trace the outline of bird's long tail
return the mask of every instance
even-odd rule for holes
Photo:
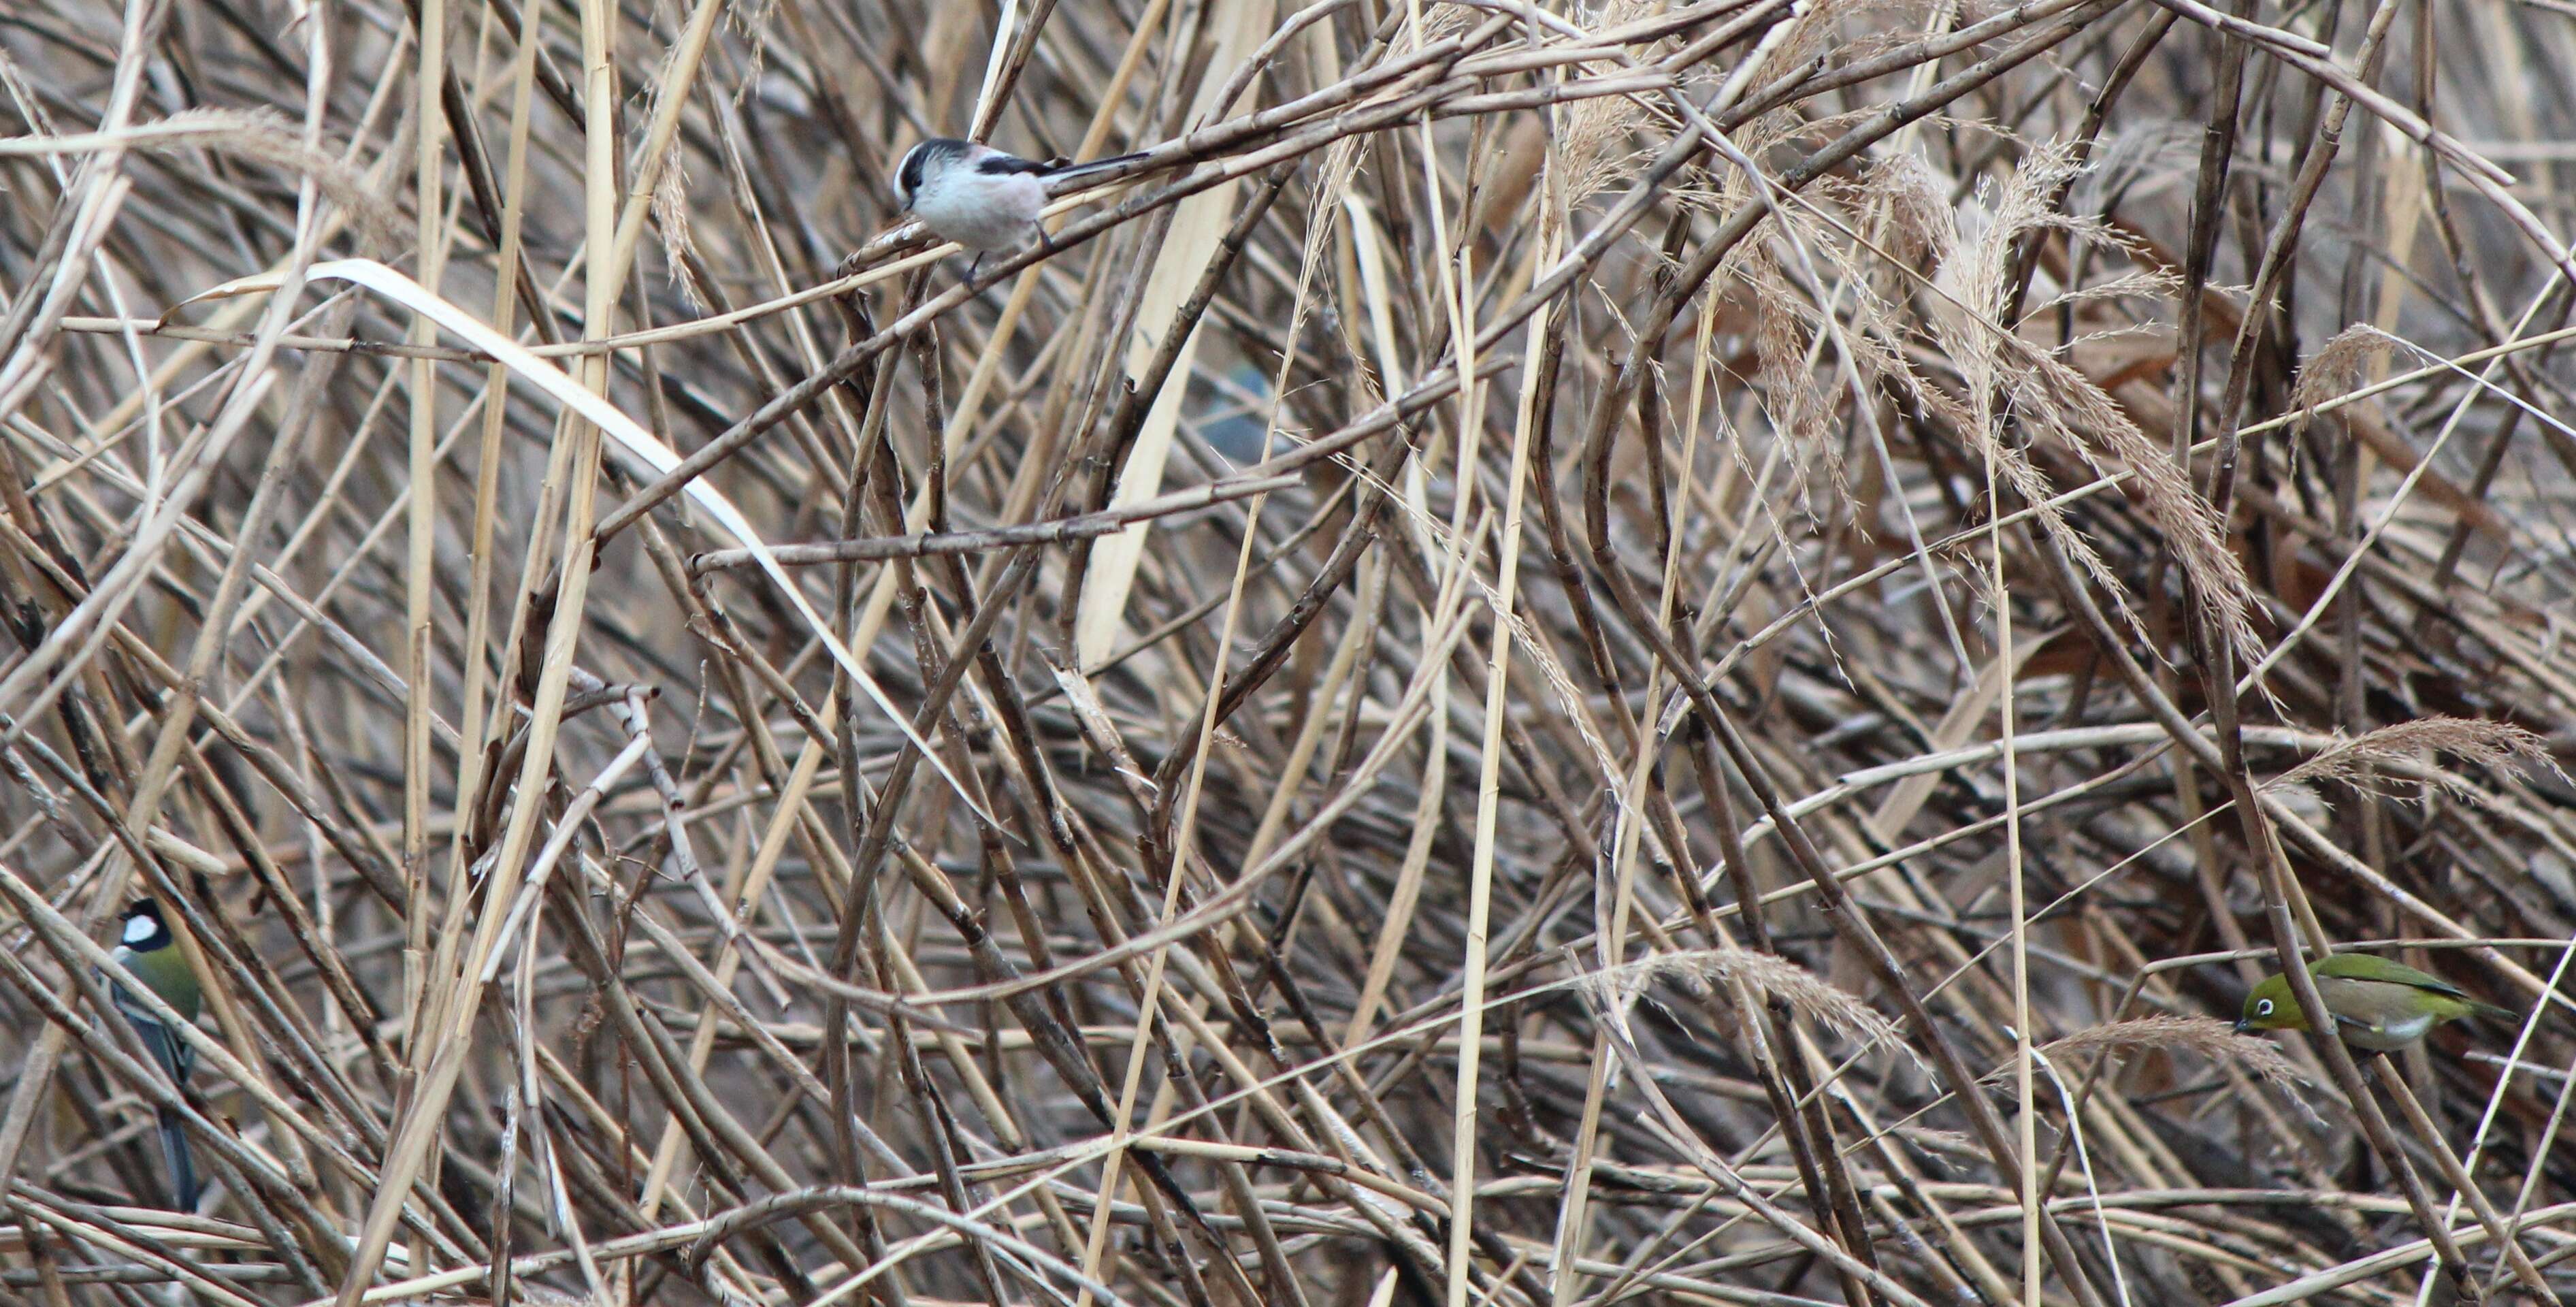
[[[1076,178],[1111,169],[1146,157],[1145,152],[1135,152],[1112,157],[1087,161],[1080,163],[1055,163],[1050,166],[1046,175],[1051,178]]]
[[[194,1170],[190,1151],[178,1113],[164,1108],[157,1113],[159,1133],[168,1169],[175,1211],[194,1212],[200,1197],[200,1189]]]
[[[2485,1003],[2472,1001],[2471,1005],[2474,1015],[2501,1023],[2519,1025],[2524,1019],[2524,1014],[2516,1010]]]

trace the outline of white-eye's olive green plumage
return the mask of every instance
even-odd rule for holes
[[[154,901],[145,898],[130,906],[122,920],[120,942],[110,955],[181,1017],[193,1022],[200,1009],[201,987]],[[111,983],[111,994],[119,1010],[174,1086],[184,1086],[193,1064],[194,1050],[119,983]],[[165,1109],[158,1113],[159,1131],[169,1170],[175,1209],[193,1212],[200,1194],[178,1113]]]
[[[2322,1001],[2333,1015],[2336,1032],[2347,1045],[2381,1053],[2401,1048],[2420,1040],[2435,1025],[2474,1015],[2518,1021],[2515,1012],[2468,998],[2462,989],[2440,978],[2376,955],[2350,953],[2331,955],[2308,970]],[[2309,1030],[2315,1025],[2297,999],[2286,975],[2274,975],[2260,982],[2247,997],[2237,1030]]]

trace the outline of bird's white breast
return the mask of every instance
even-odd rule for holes
[[[2389,1051],[2404,1047],[2423,1037],[2435,1022],[2430,1013],[2411,1016],[2393,1021],[2385,1020],[2366,1027],[2345,1026],[2344,1036],[2347,1043],[2377,1051]]]
[[[1026,173],[991,175],[962,170],[925,183],[913,198],[912,212],[935,233],[967,249],[981,252],[1013,249],[1032,240],[1047,197],[1041,180]]]

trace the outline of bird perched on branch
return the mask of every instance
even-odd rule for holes
[[[2320,997],[2333,1016],[2336,1033],[2349,1046],[2386,1053],[2416,1042],[2436,1025],[2473,1015],[2518,1022],[2519,1013],[2468,998],[2463,990],[2449,982],[2384,957],[2359,953],[2334,954],[2308,969]],[[2287,975],[2273,975],[2258,983],[2248,995],[2236,1030],[2310,1030],[2314,1024],[2295,996]]]
[[[145,985],[184,1020],[193,1021],[200,1010],[201,986],[154,901],[147,898],[131,904],[122,920],[120,943],[109,955]],[[148,1009],[121,983],[110,980],[111,998],[174,1087],[184,1087],[193,1064],[194,1050],[178,1034]],[[164,1107],[157,1112],[158,1129],[170,1175],[175,1210],[194,1211],[200,1192],[178,1112]]]
[[[893,188],[902,210],[919,219],[932,232],[980,255],[1047,241],[1039,219],[1047,201],[1049,180],[1075,178],[1106,170],[1144,156],[1131,154],[1076,164],[1060,158],[1042,162],[1026,159],[976,142],[952,138],[929,138],[912,147],[898,163]]]

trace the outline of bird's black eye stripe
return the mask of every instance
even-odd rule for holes
[[[906,153],[898,168],[898,187],[903,194],[909,195],[918,191],[922,179],[926,149],[920,145]]]

